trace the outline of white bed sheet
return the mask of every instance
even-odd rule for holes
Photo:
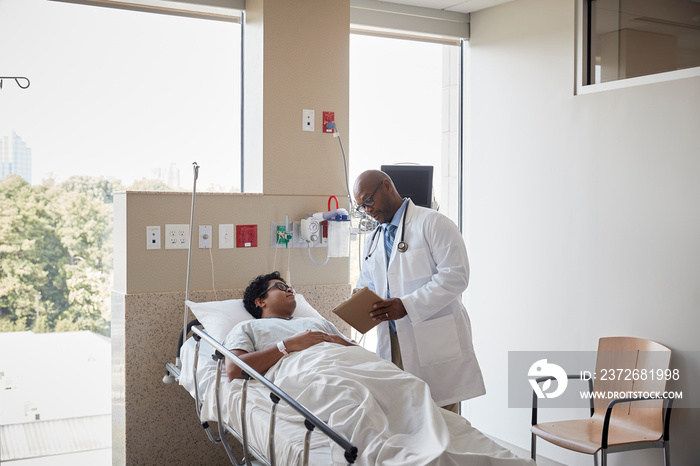
[[[251,380],[249,384],[247,410],[248,442],[267,456],[269,448],[269,424],[272,402],[267,389],[260,384]],[[202,339],[200,346],[197,373],[197,379],[200,397],[202,401],[201,422],[218,422],[216,407],[216,362],[210,357],[214,352],[214,348]],[[306,428],[296,422],[290,423],[278,417],[276,422],[275,449],[278,460],[281,464],[302,465],[303,445]],[[240,379],[230,382],[223,371],[221,384],[222,416],[228,425],[240,434],[242,432],[239,412],[243,383]],[[194,398],[195,394],[194,386],[193,367],[195,344],[194,338],[189,338],[181,349],[182,369],[179,382]],[[331,464],[328,440],[325,435],[316,430],[312,434],[310,444],[310,466],[327,466]]]
[[[412,464],[450,466],[535,466],[532,460],[519,458],[485,436],[460,416],[437,407],[432,401],[427,385],[411,375],[397,369],[394,365],[359,347],[346,347],[330,343],[323,343],[299,353],[292,353],[267,371],[266,377],[359,448],[358,465],[401,465]],[[284,403],[280,401],[275,439],[277,459],[283,464],[301,464],[305,429],[302,417]],[[269,413],[272,404],[267,388],[252,380],[249,385],[247,414],[250,443],[267,453]],[[202,349],[200,353],[198,376],[200,395],[203,399],[202,421],[216,421],[215,386],[215,364],[210,358],[211,351]],[[343,450],[317,430],[312,434],[310,464],[322,466],[344,464]],[[222,373],[222,416],[240,433],[239,409],[242,383],[238,381],[228,382]],[[182,349],[183,368],[191,367],[192,358],[190,349]],[[181,384],[193,394],[192,381],[181,375]]]

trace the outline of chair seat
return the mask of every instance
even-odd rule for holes
[[[588,419],[539,423],[531,427],[531,432],[544,439],[558,446],[582,453],[594,454],[601,449],[603,423],[602,419],[592,418]],[[608,447],[641,442],[655,442],[661,439],[662,433],[650,430],[633,429],[627,426],[618,424],[610,427],[608,437]]]

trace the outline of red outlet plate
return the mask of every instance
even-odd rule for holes
[[[327,123],[333,123],[334,121],[334,112],[323,111],[323,133],[333,133],[334,129],[330,128],[332,129],[327,128]]]
[[[236,247],[240,248],[251,247],[257,247],[257,225],[236,225]]]

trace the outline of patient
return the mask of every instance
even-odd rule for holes
[[[313,413],[341,435],[350,440],[359,450],[358,465],[465,465],[496,466],[535,465],[531,460],[522,460],[493,442],[471,426],[466,419],[438,407],[433,401],[428,385],[420,379],[347,340],[329,321],[317,318],[298,318],[292,316],[296,304],[293,290],[275,272],[257,277],[244,292],[244,307],[256,318],[239,323],[224,340],[224,346]],[[278,415],[289,422],[302,424],[303,419],[283,402],[278,408]],[[330,441],[331,464],[346,464],[344,450]],[[241,370],[227,359],[226,370],[229,379],[241,378]],[[264,403],[270,403],[263,385],[253,384],[252,389]]]
[[[295,296],[292,287],[286,284],[277,271],[266,275],[260,275],[252,281],[245,291],[243,300],[245,308],[256,319],[246,321],[229,334],[223,343],[234,354],[259,373],[263,374],[287,354],[304,350],[323,342],[335,343],[346,346],[355,345],[342,335],[332,323],[324,319],[292,316],[296,306]],[[241,371],[232,361],[226,359],[226,372],[230,380],[243,377]]]

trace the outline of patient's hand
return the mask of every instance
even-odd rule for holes
[[[333,337],[330,335],[323,332],[315,331],[306,331],[284,340],[286,346],[288,351],[300,351],[323,342],[334,342]]]
[[[332,339],[333,342],[344,346],[358,346],[354,343],[350,341],[339,335],[329,335]]]

